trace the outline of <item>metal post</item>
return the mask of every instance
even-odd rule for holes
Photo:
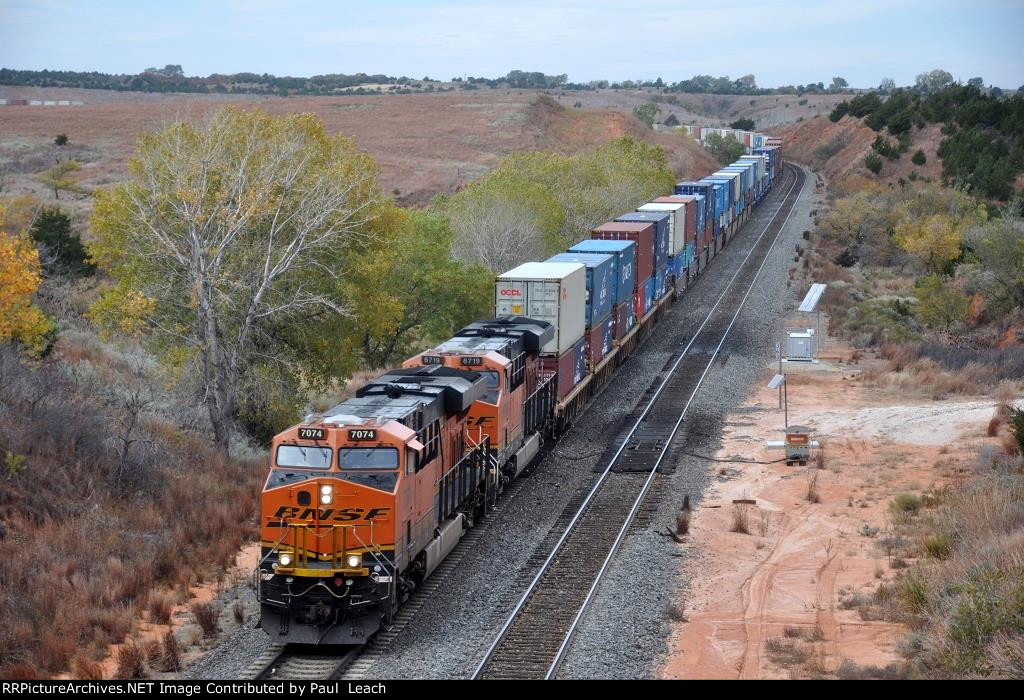
[[[782,365],[781,346],[781,342],[777,342],[776,347],[776,352],[779,364],[779,374],[782,374]],[[783,406],[783,390],[780,384],[779,391],[779,407],[782,408]]]
[[[782,387],[784,392],[785,400],[784,425],[788,431],[788,380],[783,380]]]

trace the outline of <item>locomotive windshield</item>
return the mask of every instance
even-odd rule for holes
[[[341,469],[398,469],[398,450],[394,448],[340,448],[339,453],[339,465]]]
[[[319,469],[329,469],[332,461],[332,449],[325,447],[321,447],[294,445],[279,445],[277,449],[276,462],[277,467],[295,467]]]
[[[488,403],[497,403],[498,397],[498,389],[500,385],[500,379],[497,371],[481,371],[480,373],[484,378],[487,389],[482,400]]]
[[[341,477],[345,480],[389,492],[393,491],[397,483],[398,475],[398,452],[397,448],[340,448],[339,453],[339,465],[342,470],[353,470],[342,472]],[[369,471],[371,470],[390,470],[388,471]]]

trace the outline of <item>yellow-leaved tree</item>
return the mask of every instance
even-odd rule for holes
[[[245,414],[283,413],[281,403],[296,403],[302,385],[315,385],[348,375],[353,363],[334,330],[354,312],[346,294],[349,271],[378,254],[384,201],[377,185],[378,166],[350,140],[327,134],[322,121],[311,113],[272,117],[261,110],[221,109],[202,126],[180,123],[139,137],[127,182],[95,194],[90,257],[116,281],[94,308],[92,318],[110,330],[137,331],[180,377],[191,380],[210,418],[215,444],[226,451],[233,423]]]
[[[27,236],[10,233],[0,229],[0,341],[16,341],[24,346],[29,352],[37,354],[43,350],[46,336],[53,324],[32,303],[32,297],[38,289],[41,280],[39,255]],[[0,208],[0,219],[4,213]]]

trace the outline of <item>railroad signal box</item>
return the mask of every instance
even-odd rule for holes
[[[785,429],[785,439],[784,444],[786,452],[786,461],[787,465],[791,465],[795,464],[806,465],[810,455],[810,450],[813,444],[810,438],[810,429],[804,426],[793,425],[789,426]]]
[[[815,354],[815,344],[816,340],[813,328],[799,331],[789,331],[787,334],[787,361],[791,361],[809,362],[813,361]]]

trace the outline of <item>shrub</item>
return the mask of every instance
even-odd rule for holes
[[[95,272],[95,267],[88,260],[88,255],[79,237],[72,233],[70,218],[58,208],[48,208],[41,211],[30,229],[30,235],[42,250],[41,261],[47,271],[89,276]]]
[[[733,507],[731,532],[745,534],[749,534],[749,515],[746,508],[743,504],[734,504]]]
[[[909,493],[904,493],[896,496],[890,503],[889,507],[892,512],[897,514],[904,513],[915,515],[921,510],[921,499],[916,495]]]
[[[953,543],[951,534],[940,532],[931,535],[925,536],[922,541],[922,547],[927,556],[938,559],[944,559],[948,557],[952,550]]]
[[[1018,448],[1017,453],[1024,454],[1024,409],[1009,407],[1011,431]]]
[[[75,657],[72,669],[73,675],[75,679],[80,680],[93,681],[104,680],[103,670],[100,664],[84,656],[79,655]]]
[[[911,159],[912,163],[916,165],[921,166],[925,164],[927,159],[925,154],[922,149],[918,149],[913,155]]]
[[[865,157],[864,163],[865,167],[876,175],[881,172],[883,165],[883,161],[881,157],[874,153],[872,153]]]
[[[149,599],[149,610],[151,622],[158,624],[169,624],[173,608],[173,602],[168,595],[162,592],[154,592]]]
[[[115,679],[120,680],[130,680],[147,678],[147,668],[143,651],[139,646],[132,642],[124,645],[118,650],[117,657],[117,669],[115,675]]]
[[[818,145],[813,151],[813,155],[818,159],[822,161],[826,161],[841,151],[850,141],[850,137],[849,133],[844,131],[838,134],[831,139]]]
[[[784,667],[799,664],[806,662],[810,655],[808,650],[795,640],[776,637],[766,640],[765,645],[765,650],[770,660],[777,665]]]
[[[209,637],[215,636],[219,630],[219,618],[220,612],[214,603],[198,603],[192,603],[191,610],[196,622],[203,631],[204,636]]]

